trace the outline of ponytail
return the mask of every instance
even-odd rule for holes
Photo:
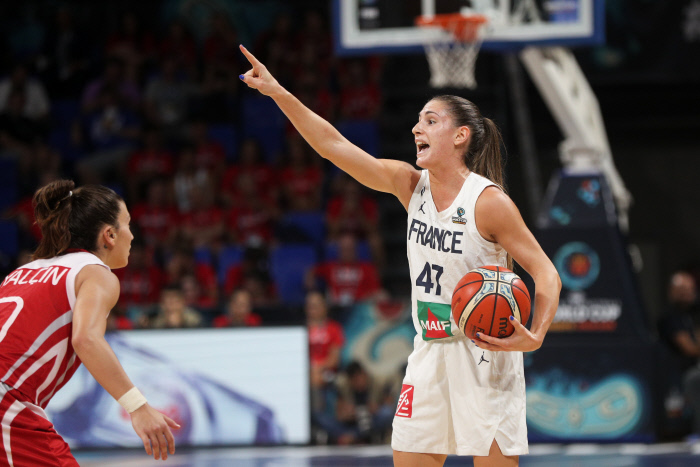
[[[97,185],[88,185],[76,189],[73,180],[59,180],[48,184],[36,191],[33,200],[35,218],[43,236],[33,256],[33,260],[50,258],[63,254],[69,249],[80,249],[92,252],[96,251],[99,232],[106,224],[119,228],[118,219],[121,208],[122,198],[109,188]]]
[[[467,154],[466,161],[469,169],[474,172],[487,178],[501,187],[506,193],[503,170],[503,162],[501,152],[502,138],[499,129],[491,119],[483,117],[482,120],[482,127],[484,129],[480,132],[475,132],[476,140],[471,143]]]
[[[71,235],[69,227],[69,221],[72,209],[72,193],[75,188],[75,183],[70,180],[58,180],[38,189],[33,198],[33,203],[35,218],[42,234],[42,238],[38,247],[34,254],[32,259],[50,258],[64,253],[69,247],[71,243]]]

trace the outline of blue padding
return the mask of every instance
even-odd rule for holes
[[[285,304],[292,305],[298,305],[303,303],[305,295],[304,286],[304,275],[317,261],[316,250],[314,246],[308,245],[282,245],[272,251],[270,257],[270,267],[272,276],[276,286],[279,297]]]

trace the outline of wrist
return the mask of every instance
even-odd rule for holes
[[[130,414],[132,413],[146,404],[147,404],[147,400],[139,390],[134,386],[120,397],[117,402]]]

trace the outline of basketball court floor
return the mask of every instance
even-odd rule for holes
[[[158,465],[172,467],[226,467],[230,466],[253,467],[366,467],[392,466],[391,450],[389,446],[337,447],[307,447],[233,448],[186,450],[182,449],[164,463],[147,457],[144,451],[76,452],[76,458],[82,467],[146,467]],[[633,466],[652,467],[688,467],[700,465],[700,444],[670,443],[649,445],[638,444],[592,445],[588,444],[570,445],[531,445],[531,455],[521,457],[520,466],[565,467],[629,467]],[[447,459],[446,466],[472,466],[471,458],[451,456]]]

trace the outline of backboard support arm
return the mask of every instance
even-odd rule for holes
[[[559,146],[560,159],[565,169],[571,173],[583,173],[593,171],[603,172],[610,186],[617,206],[619,226],[623,232],[627,232],[629,227],[628,211],[632,203],[632,198],[615,166],[598,101],[571,51],[562,47],[541,48],[535,47],[526,47],[520,54],[520,58],[565,137]]]

